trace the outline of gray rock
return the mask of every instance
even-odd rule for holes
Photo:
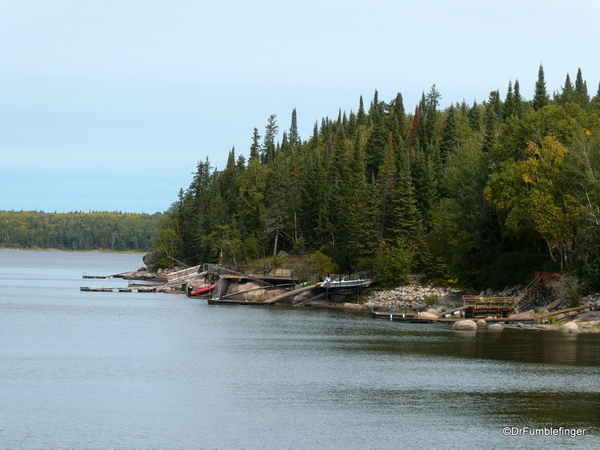
[[[448,310],[456,308],[462,305],[462,296],[458,293],[451,293],[446,294],[439,297],[437,301],[433,306],[434,309],[438,310],[442,308]]]
[[[560,327],[559,330],[565,333],[578,333],[581,331],[580,330],[577,324],[573,322],[568,322]]]
[[[529,319],[534,317],[535,313],[533,310],[529,310],[529,311],[512,315],[508,317],[511,319]]]
[[[467,319],[465,320],[460,320],[456,322],[452,325],[451,329],[455,330],[466,331],[477,331],[477,324],[472,320]]]

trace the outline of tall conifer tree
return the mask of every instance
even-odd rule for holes
[[[546,86],[543,65],[540,65],[538,73],[538,78],[535,85],[535,90],[534,97],[532,103],[534,110],[538,110],[546,106],[549,102],[549,97],[546,88]]]

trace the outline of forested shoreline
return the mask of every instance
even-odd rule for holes
[[[215,170],[207,159],[198,163],[191,185],[180,193],[163,218],[156,244],[162,264],[171,265],[173,258],[193,264],[221,260],[237,263],[278,253],[281,249],[293,254],[311,254],[335,262],[339,271],[351,272],[373,267],[382,286],[402,284],[410,272],[419,272],[427,279],[481,287],[496,287],[530,281],[535,270],[564,270],[576,276],[585,290],[600,289],[600,90],[591,96],[580,69],[573,83],[568,73],[563,86],[550,95],[540,66],[536,85],[529,88],[533,98],[525,99],[518,80],[510,81],[504,99],[498,90],[491,91],[487,100],[470,104],[456,103],[441,111],[441,94],[434,85],[411,111],[406,110],[401,93],[388,102],[379,99],[377,91],[368,105],[360,97],[357,112],[340,112],[336,119],[325,118],[315,123],[313,135],[305,141],[298,134],[296,110],[292,111],[291,124],[280,139],[276,115],[269,117],[262,137],[255,127],[248,159],[231,149],[225,169]]]
[[[90,212],[54,213],[19,211],[0,211],[0,248],[30,248],[70,250],[149,251],[152,247],[152,241],[158,234],[159,223],[162,213],[150,214],[132,214],[116,212]]]

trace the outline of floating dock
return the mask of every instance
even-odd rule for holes
[[[80,291],[91,292],[145,292],[143,293],[152,292],[156,292],[157,286],[138,286],[116,287],[105,287],[89,286],[84,287],[80,287]]]

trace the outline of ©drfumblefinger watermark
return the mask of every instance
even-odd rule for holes
[[[587,429],[583,428],[570,428],[560,427],[556,428],[552,427],[537,428],[523,427],[510,427],[503,427],[502,432],[505,436],[567,436],[572,437],[585,436]]]

